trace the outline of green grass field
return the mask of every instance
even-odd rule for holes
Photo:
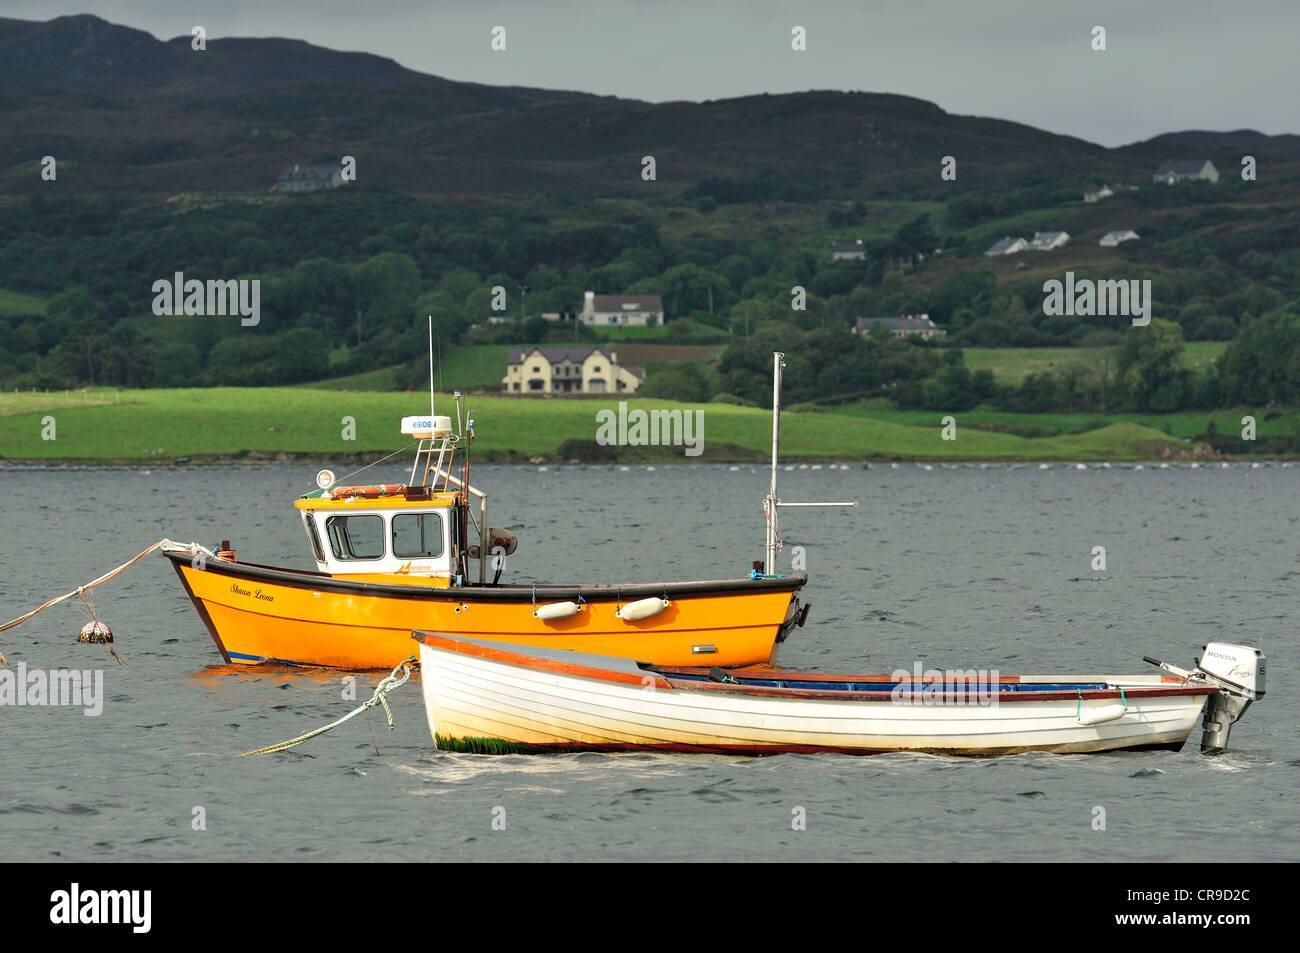
[[[1099,361],[1109,358],[1113,364],[1113,350],[1108,348],[966,348],[963,353],[966,366],[973,371],[984,369],[992,370],[996,381],[1001,384],[1019,384],[1027,375],[1059,370],[1068,365],[1077,363],[1095,367]],[[1203,369],[1224,354],[1228,342],[1197,341],[1184,344],[1183,366],[1193,369]]]
[[[39,296],[19,292],[0,289],[0,316],[5,317],[16,315],[27,315],[31,314],[44,315],[47,307],[47,299]]]
[[[0,457],[15,460],[138,462],[186,457],[197,460],[284,454],[309,455],[319,459],[393,451],[407,443],[397,431],[400,417],[425,410],[422,394],[332,391],[301,388],[199,389],[79,392],[75,399],[63,394],[0,394]],[[1050,460],[1103,460],[1148,459],[1190,449],[1182,434],[1203,430],[1204,415],[1109,419],[1108,425],[1082,433],[1028,439],[1011,433],[979,430],[977,422],[1014,420],[1025,426],[1086,425],[1096,415],[1008,415],[971,413],[959,415],[957,440],[942,441],[938,414],[852,408],[838,413],[788,413],[783,416],[783,459]],[[479,424],[474,450],[480,459],[556,458],[559,446],[568,439],[594,443],[599,409],[617,406],[614,400],[540,400],[477,395],[466,402]],[[631,409],[703,409],[705,460],[761,460],[770,448],[771,419],[768,411],[723,404],[687,405],[649,399],[632,399]],[[618,448],[625,459],[688,460],[678,448]],[[55,417],[55,440],[42,439],[45,416]],[[355,418],[355,440],[343,440],[344,417]],[[1296,427],[1295,413],[1269,424]],[[450,413],[453,402],[443,397],[438,409]]]

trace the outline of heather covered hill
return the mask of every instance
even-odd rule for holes
[[[209,37],[206,51],[193,51],[189,35],[161,42],[148,34],[85,15],[40,22],[0,19],[0,194],[29,191],[39,158],[54,154],[64,170],[58,184],[63,195],[117,192],[166,197],[183,192],[265,192],[280,170],[295,163],[337,164],[344,154],[358,157],[358,183],[386,191],[431,196],[526,196],[542,191],[585,195],[674,192],[710,177],[736,180],[735,200],[867,198],[888,194],[919,198],[1028,185],[1078,186],[1106,181],[1146,182],[1158,161],[1194,148],[1231,170],[1246,147],[1259,153],[1262,163],[1297,159],[1296,137],[1185,132],[1114,150],[1005,120],[949,114],[933,103],[902,95],[821,91],[698,102],[649,103],[580,93],[465,83],[415,72],[383,57],[325,49],[294,39]],[[956,182],[940,183],[938,163],[949,154],[959,162]],[[657,181],[641,180],[641,159],[655,156]],[[766,170],[767,183],[746,182]]]
[[[197,56],[189,35],[161,41],[143,31],[114,24],[92,15],[76,15],[43,22],[0,18],[0,87],[10,94],[63,92],[131,102],[197,102],[235,99],[268,91],[282,93],[296,88],[330,86],[353,90],[383,87],[406,87],[430,97],[434,112],[480,111],[538,101],[594,97],[589,94],[454,82],[407,69],[389,59],[365,53],[336,51],[285,38],[207,37],[206,48]]]

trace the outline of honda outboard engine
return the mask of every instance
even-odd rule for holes
[[[1244,713],[1251,703],[1265,695],[1266,658],[1260,650],[1244,645],[1212,642],[1204,646],[1202,658],[1197,662],[1196,672],[1216,685],[1220,691],[1208,699],[1204,713],[1201,749],[1203,753],[1218,753],[1227,747],[1231,727]]]
[[[1218,753],[1226,749],[1232,724],[1239,720],[1251,703],[1265,695],[1266,658],[1260,650],[1244,645],[1212,642],[1203,646],[1203,655],[1192,672],[1147,656],[1144,660],[1180,677],[1212,684],[1219,690],[1206,701],[1203,720],[1202,753]]]

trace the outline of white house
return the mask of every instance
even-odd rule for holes
[[[864,261],[866,257],[866,250],[862,239],[858,239],[853,242],[832,242],[832,261],[851,260]]]
[[[1105,247],[1114,247],[1126,241],[1139,239],[1139,235],[1134,231],[1130,229],[1128,230],[1114,230],[1109,232],[1100,239],[1099,244]]]
[[[307,166],[295,164],[283,170],[271,191],[288,192],[314,191],[339,187],[343,182],[340,166],[322,165],[311,165]]]
[[[1069,241],[1069,234],[1063,231],[1049,231],[1045,232],[1036,232],[1028,247],[1033,250],[1042,251],[1052,250],[1063,246]]]
[[[664,313],[661,295],[598,295],[591,291],[586,291],[584,299],[584,307],[579,317],[584,324],[598,326],[657,326],[664,324]]]
[[[941,337],[947,332],[933,323],[928,314],[917,314],[898,317],[858,317],[851,328],[852,332],[859,335],[868,335],[873,327],[878,324],[887,328],[895,337],[904,338],[911,336],[918,336],[925,339]]]
[[[597,347],[552,347],[526,346],[510,349],[507,358],[507,372],[502,381],[504,391],[511,394],[600,393],[629,393],[638,389],[645,379],[644,368],[619,365],[616,352]]]
[[[1114,194],[1113,190],[1107,185],[1103,185],[1099,188],[1094,190],[1085,191],[1084,196],[1084,203],[1095,203],[1104,199],[1110,197]]]
[[[1027,249],[1030,245],[1025,239],[1018,237],[1014,238],[1004,237],[989,248],[983,254],[990,257],[1016,254]]]
[[[1219,180],[1219,174],[1211,161],[1207,159],[1197,159],[1195,160],[1167,160],[1161,163],[1153,177],[1153,181],[1172,185],[1178,182],[1199,180],[1215,183]]]

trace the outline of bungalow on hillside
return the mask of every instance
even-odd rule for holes
[[[983,254],[990,257],[1016,254],[1027,249],[1030,245],[1025,239],[1018,237],[1014,238],[1004,237],[986,250]]]
[[[600,326],[657,326],[664,324],[664,311],[661,295],[598,295],[591,291],[586,291],[584,299],[584,307],[579,317],[584,324]]]
[[[1131,229],[1125,230],[1114,230],[1109,232],[1100,239],[1099,244],[1105,247],[1114,247],[1124,242],[1139,239],[1139,235]]]
[[[344,181],[339,167],[330,165],[313,165],[307,166],[295,164],[283,170],[276,182],[269,191],[286,192],[303,192],[334,188],[342,185]]]
[[[1211,183],[1217,183],[1220,174],[1209,159],[1196,159],[1194,160],[1167,160],[1161,163],[1153,177],[1153,181],[1170,185],[1184,181],[1207,181]]]
[[[502,380],[503,390],[508,394],[599,393],[632,393],[645,381],[645,368],[619,365],[615,351],[599,347],[556,347],[527,346],[508,349],[507,372]]]
[[[1093,190],[1085,191],[1083,199],[1085,203],[1095,203],[1109,197],[1114,195],[1113,190],[1107,185],[1103,185],[1099,188]]]
[[[927,314],[897,316],[895,317],[858,317],[851,328],[852,333],[865,336],[869,334],[874,326],[881,325],[890,331],[895,337],[904,338],[911,336],[918,336],[925,339],[936,338],[945,335],[946,331],[934,324]]]
[[[1047,251],[1062,247],[1069,241],[1069,234],[1063,231],[1048,231],[1046,232],[1035,232],[1033,239],[1029,243],[1029,248],[1038,251]]]
[[[854,260],[859,261],[866,260],[866,250],[862,239],[851,242],[832,242],[832,261]]]

